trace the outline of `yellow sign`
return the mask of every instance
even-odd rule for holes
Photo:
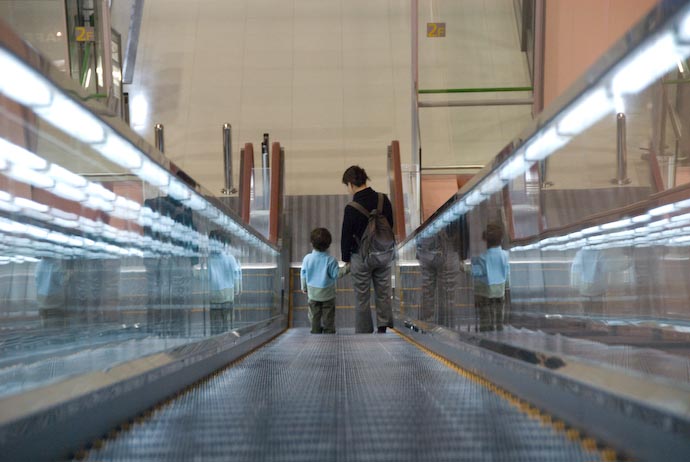
[[[427,23],[427,37],[446,37],[446,23]]]
[[[76,41],[81,42],[90,42],[95,41],[95,37],[94,28],[89,26],[83,27],[78,25],[75,29],[75,35]]]

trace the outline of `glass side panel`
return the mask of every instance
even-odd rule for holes
[[[183,171],[176,175],[140,150],[146,143],[119,133],[0,47],[0,60],[5,71],[0,78],[0,289],[0,397],[5,396],[85,373],[247,326],[280,314],[278,252],[254,231],[243,227],[234,215],[193,185]]]
[[[544,359],[553,354],[653,377],[690,390],[690,327],[689,290],[690,253],[690,187],[679,169],[687,163],[684,126],[688,119],[681,117],[690,106],[690,95],[680,81],[690,53],[690,7],[675,5],[675,16],[664,17],[670,10],[659,7],[593,68],[564,98],[494,159],[476,178],[400,247],[396,273],[401,282],[395,287],[400,317],[439,324],[463,332],[544,353]]]

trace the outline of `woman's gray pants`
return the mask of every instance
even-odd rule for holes
[[[374,287],[377,327],[393,327],[393,320],[391,296],[391,266],[369,268],[358,253],[351,255],[351,264],[350,268],[353,285],[356,297],[355,318],[355,333],[372,333],[374,329],[372,319],[370,304],[371,297],[370,290],[372,282]]]

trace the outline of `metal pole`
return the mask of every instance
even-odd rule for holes
[[[546,0],[536,0],[534,14],[534,39],[532,84],[533,88],[533,102],[532,115],[535,117],[542,112],[544,105],[544,80],[545,44],[546,40],[545,33],[545,18]]]
[[[164,126],[159,123],[154,126],[155,146],[161,153],[164,153]]]
[[[262,179],[263,183],[262,187],[263,191],[263,207],[265,211],[269,208],[270,190],[270,183],[269,170],[270,166],[269,155],[269,134],[264,132],[263,136],[263,140],[261,146],[262,170]]]
[[[127,92],[123,92],[123,118],[125,122],[129,127],[130,124],[130,112],[129,97],[129,93]]]
[[[223,138],[224,171],[225,175],[225,186],[221,192],[223,194],[233,194],[237,192],[233,185],[232,162],[232,150],[231,127],[230,123],[225,123],[222,128]]]
[[[112,110],[116,110],[116,98],[120,97],[113,94],[112,56],[112,35],[111,30],[110,7],[107,0],[102,0],[98,11],[100,23],[99,25],[100,29],[101,51],[101,74],[103,86],[103,92],[107,97],[106,104]]]
[[[418,0],[411,0],[410,5],[411,13],[410,17],[411,37],[411,85],[412,89],[411,140],[412,149],[411,162],[412,167],[416,166],[420,169],[416,179],[416,197],[413,199],[417,201],[416,211],[413,207],[409,207],[410,213],[418,215],[411,222],[421,222],[422,213],[421,188],[421,169],[422,165],[421,152],[421,142],[419,118],[418,71]]]
[[[626,133],[626,117],[624,113],[618,113],[617,116],[617,176],[611,181],[613,184],[622,185],[628,184],[632,181],[627,176],[627,156]]]

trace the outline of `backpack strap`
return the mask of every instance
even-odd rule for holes
[[[384,196],[383,193],[378,193],[378,199],[377,210],[379,214],[382,214],[383,210],[383,206],[384,200],[383,201]]]
[[[370,212],[365,209],[362,205],[354,201],[352,201],[347,204],[358,210],[361,213],[366,217],[368,218],[370,214]]]

